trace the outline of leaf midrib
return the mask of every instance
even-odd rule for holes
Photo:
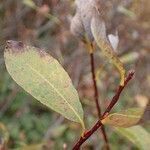
[[[59,91],[59,90],[54,87],[52,83],[48,80],[40,73],[34,68],[29,64],[27,62],[26,64],[30,69],[36,73],[45,81],[54,89],[56,93],[58,93],[59,96],[60,94],[60,98],[61,96],[63,100],[68,104],[70,108],[74,113],[77,117],[82,125],[83,125],[83,122],[80,117],[75,110],[65,98]]]

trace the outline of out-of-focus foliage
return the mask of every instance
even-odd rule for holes
[[[150,142],[150,134],[146,131],[145,130],[143,127],[139,126],[133,126],[135,127],[125,128],[115,128],[116,131],[120,134],[126,137],[127,137],[127,139],[134,143],[140,150],[149,150]]]
[[[8,142],[9,138],[9,134],[7,129],[4,124],[0,123],[0,149],[5,149],[6,146]]]
[[[83,45],[75,38],[71,34],[69,29],[71,17],[74,13],[74,6],[72,0],[34,0],[35,8],[30,7],[24,0],[0,0],[0,120],[8,130],[9,136],[7,147],[16,148],[24,147],[26,145],[42,143],[46,141],[46,145],[50,147],[49,149],[62,149],[67,146],[69,150],[71,146],[79,136],[80,132],[79,133],[80,126],[69,122],[55,113],[53,113],[45,107],[34,100],[16,85],[9,76],[4,65],[3,53],[5,41],[10,39],[15,40],[20,40],[31,45],[48,49],[50,54],[59,60],[69,74],[75,86],[78,90],[81,101],[84,106],[85,118],[87,127],[91,127],[97,119],[96,118],[97,114],[93,100],[93,85],[91,79],[88,54]],[[119,39],[118,55],[124,62],[126,70],[131,68],[135,69],[136,74],[134,80],[132,80],[122,95],[118,104],[115,108],[115,112],[131,107],[144,107],[149,104],[150,99],[150,95],[149,91],[150,87],[150,54],[149,56],[150,49],[149,38],[150,30],[150,0],[128,0],[124,1],[116,0],[112,0],[113,4],[113,13],[106,13],[106,18],[108,33],[116,33],[116,27],[118,31]],[[99,52],[95,50],[96,64],[96,68],[102,68],[97,78],[99,89],[102,109],[103,111],[113,95],[118,82],[118,75],[115,69],[110,65],[106,65],[105,61]],[[119,149],[123,150],[130,149],[134,150],[138,149],[132,144],[114,132],[111,128],[107,128],[110,144],[113,150]],[[83,149],[96,149],[97,147],[102,148],[103,143],[99,136],[99,132],[91,137],[84,145]],[[146,131],[150,131],[149,125],[143,125]],[[110,1],[106,1],[106,6],[112,8]]]

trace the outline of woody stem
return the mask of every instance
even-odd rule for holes
[[[95,73],[95,67],[94,60],[94,56],[93,52],[91,53],[90,54],[91,68],[93,82],[94,90],[94,94],[96,106],[98,115],[98,118],[101,118],[101,110],[99,102],[99,97],[97,85]],[[107,136],[105,129],[106,128],[102,125],[101,129],[104,141],[105,141],[106,150],[109,150],[109,144]]]

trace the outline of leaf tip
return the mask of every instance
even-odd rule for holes
[[[23,52],[24,48],[23,50],[24,46],[24,45],[21,41],[17,41],[9,40],[5,42],[7,43],[6,44],[5,51],[8,51],[14,53]]]

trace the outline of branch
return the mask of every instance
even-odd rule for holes
[[[98,90],[96,81],[95,72],[94,58],[94,54],[92,53],[90,54],[91,66],[92,77],[93,81],[94,91],[95,96],[94,94],[95,97],[95,101],[98,114],[98,117],[101,117],[101,112],[100,105],[98,99],[99,95],[98,94]]]
[[[110,103],[106,109],[106,110],[103,114],[100,120],[98,120],[96,124],[91,128],[93,129],[91,129],[85,133],[83,137],[80,137],[80,138],[74,146],[72,150],[79,150],[82,144],[98,129],[104,125],[101,123],[101,119],[102,121],[109,113],[118,101],[121,93],[126,86],[127,86],[128,82],[132,79],[134,75],[134,71],[131,71],[128,75],[125,81],[124,86],[119,86],[115,94]]]
[[[97,85],[95,74],[95,70],[94,57],[94,53],[92,53],[94,52],[90,53],[91,68],[93,82],[94,90],[95,102],[97,110],[98,116],[98,118],[101,118],[101,110],[98,98],[99,98],[98,90]],[[105,142],[106,149],[109,150],[109,144],[107,136],[105,129],[105,128],[103,125],[101,129],[103,137],[103,138]],[[93,48],[93,45],[90,46]]]
[[[110,103],[106,109],[103,115],[102,114],[102,118],[108,114],[112,109],[114,106],[118,101],[121,93],[128,83],[133,77],[134,75],[134,71],[130,71],[125,81],[124,86],[119,86],[117,91],[116,92],[115,96],[113,97]]]

